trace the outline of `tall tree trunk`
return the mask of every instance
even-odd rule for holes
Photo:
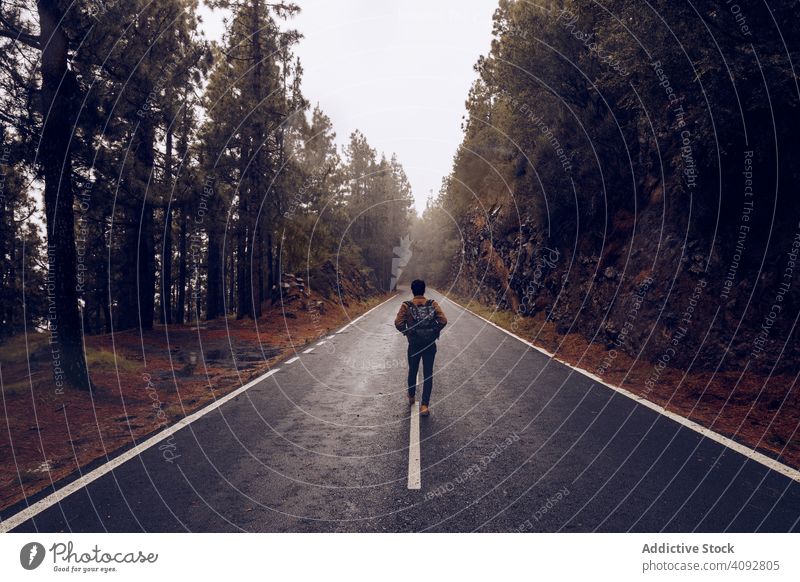
[[[198,287],[193,296],[195,299],[194,305],[195,311],[195,319],[196,325],[200,326],[202,311],[202,295],[199,288],[200,283],[198,278],[197,283]]]
[[[266,240],[266,259],[268,271],[267,287],[271,298],[271,303],[274,304],[277,296],[274,289],[275,285],[277,285],[277,280],[274,269],[273,260],[273,239],[271,231],[267,233]]]
[[[261,306],[266,299],[266,294],[265,290],[266,284],[264,273],[269,270],[268,264],[265,268],[264,262],[265,256],[265,238],[262,234],[259,238],[259,290],[259,302]]]
[[[104,329],[105,333],[112,333],[113,329],[112,322],[112,318],[108,295],[104,289],[100,295],[100,302],[104,320]],[[107,281],[107,277],[105,280]]]
[[[54,377],[57,387],[65,380],[74,386],[83,389],[92,389],[86,363],[76,286],[77,282],[76,269],[77,258],[75,242],[70,141],[72,135],[74,102],[78,92],[77,82],[67,63],[68,39],[61,25],[63,15],[56,0],[39,0],[37,5],[40,24],[41,66],[42,80],[41,101],[43,121],[40,158],[44,171],[44,197],[47,232],[49,267],[48,272],[49,317]]]
[[[250,220],[249,193],[243,183],[239,195],[237,230],[237,309],[236,314],[237,320],[252,315],[251,278],[251,266],[249,262],[251,251],[250,247],[249,230]],[[242,160],[242,166],[246,169],[248,157],[243,151]]]
[[[2,309],[2,317],[0,317],[0,338],[16,333],[12,326],[14,319],[13,296],[16,278],[11,276],[13,262],[6,260],[6,256],[13,257],[13,245],[7,245],[7,241],[16,241],[16,229],[13,221],[6,222],[6,197],[0,197],[0,309]],[[4,127],[0,126],[0,143],[5,143],[5,136]],[[0,167],[4,162],[0,160]],[[0,177],[4,177],[2,173]]]
[[[176,322],[182,325],[185,321],[186,295],[187,273],[187,247],[188,213],[185,205],[180,209],[181,217],[181,221],[179,245],[179,265],[178,296],[176,304]]]
[[[191,324],[193,320],[193,315],[194,303],[192,300],[194,296],[194,286],[195,278],[192,276],[187,279],[187,290],[186,299],[187,303],[186,310],[186,322]]]
[[[261,244],[257,221],[254,225],[251,241],[251,272],[250,276],[251,282],[251,290],[250,294],[252,302],[251,313],[255,319],[261,316],[261,297],[263,293],[262,288],[263,283],[262,274],[262,265]]]
[[[260,310],[259,296],[257,287],[258,279],[257,271],[260,267],[256,239],[256,220],[254,216],[265,173],[264,156],[264,142],[262,133],[266,128],[251,123],[243,132],[241,187],[239,199],[239,237],[237,241],[237,273],[238,293],[237,320],[246,317],[258,317]],[[264,107],[263,99],[262,74],[263,65],[261,41],[262,30],[261,21],[262,0],[252,0],[250,7],[250,23],[251,31],[250,58],[252,65],[250,73],[251,97],[257,109]],[[255,112],[256,120],[261,116],[261,112]]]
[[[164,228],[164,234],[162,250],[161,288],[160,292],[161,302],[161,321],[166,324],[172,324],[171,290],[172,286],[172,218],[173,214],[172,199],[173,179],[172,162],[172,145],[173,139],[172,125],[168,123],[166,135],[165,158],[165,172],[164,176],[165,192],[167,196],[167,206],[165,211]]]
[[[235,276],[236,271],[235,269],[234,244],[229,244],[225,246],[228,248],[227,259],[227,269],[228,281],[227,285],[228,293],[228,306],[227,313],[235,313],[235,301],[236,295],[235,291],[236,287]]]
[[[137,254],[139,243],[139,235],[140,213],[131,203],[123,206],[124,210],[121,224],[115,223],[116,230],[121,231],[121,240],[120,259],[118,265],[119,273],[118,294],[116,302],[115,329],[120,330],[132,329],[139,325],[137,298],[137,289],[138,261]]]
[[[97,263],[97,272],[95,276],[95,292],[97,296],[97,302],[103,317],[103,325],[102,329],[104,333],[112,333],[113,326],[110,303],[110,282],[108,266],[108,261],[104,259],[104,253],[108,246],[109,241],[106,235],[105,229],[108,218],[106,211],[103,211],[101,225],[98,229],[98,234],[97,241],[98,247],[97,256],[100,258]]]
[[[138,311],[141,330],[152,330],[154,321],[155,298],[154,223],[152,204],[144,201],[142,209],[138,240],[137,263],[137,289]]]
[[[143,182],[144,188],[140,194],[142,202],[142,208],[138,242],[138,296],[139,314],[142,330],[149,330],[153,328],[155,312],[155,267],[154,214],[153,205],[147,200],[151,187],[151,179],[153,174],[155,129],[152,118],[148,115],[144,116],[141,126],[142,138],[136,153],[142,171],[148,174],[149,178]]]
[[[216,318],[223,314],[224,310],[224,298],[223,275],[224,259],[219,228],[214,217],[212,217],[208,230],[207,283],[207,306],[206,319],[211,320]]]
[[[170,203],[165,211],[164,238],[162,248],[162,261],[161,284],[160,296],[161,304],[161,321],[166,324],[172,324],[172,307],[171,300],[172,278],[172,247],[173,209]]]
[[[276,284],[280,285],[282,279],[281,272],[282,267],[281,263],[282,245],[282,238],[277,245],[276,253],[273,260],[274,262],[273,268],[275,274]]]
[[[246,272],[249,272],[246,266],[246,243],[245,228],[242,223],[244,222],[241,217],[241,203],[240,206],[240,216],[238,221],[238,225],[236,239],[236,272],[237,290],[236,313],[236,318],[241,319],[245,317],[247,313],[247,291],[249,288],[249,284],[246,280]]]
[[[0,308],[2,311],[0,314],[0,338],[6,335],[11,335],[13,331],[10,326],[12,312],[10,308],[12,304],[11,300],[12,286],[13,279],[8,275],[10,269],[10,265],[6,258],[10,253],[11,249],[7,249],[6,244],[6,234],[8,233],[8,240],[14,240],[16,234],[12,231],[14,223],[10,221],[7,225],[5,217],[6,213],[5,209],[6,201],[6,197],[0,197]],[[0,143],[5,143],[5,130],[4,126],[0,126]],[[0,159],[0,172],[2,172],[4,161]],[[5,178],[3,174],[0,173],[0,177]]]

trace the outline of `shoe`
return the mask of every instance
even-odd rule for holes
[[[409,395],[407,395],[409,407],[415,404],[415,396]]]
[[[429,414],[429,408],[427,405],[423,404],[420,406],[420,410],[419,412],[420,416],[428,416]]]

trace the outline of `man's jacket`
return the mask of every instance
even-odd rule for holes
[[[404,301],[399,310],[395,319],[395,326],[398,331],[405,332],[407,327],[411,325],[411,320],[408,306]],[[436,319],[442,329],[447,323],[447,319],[443,311],[437,302],[433,299],[432,304],[436,313]],[[420,306],[425,304],[428,300],[425,296],[414,296],[412,300],[413,304]]]

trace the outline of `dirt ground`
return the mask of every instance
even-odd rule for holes
[[[0,509],[5,508],[52,485],[95,460],[112,456],[118,449],[140,441],[267,371],[274,363],[323,336],[385,299],[380,296],[343,302],[339,297],[329,300],[312,292],[269,307],[257,321],[226,318],[194,325],[157,326],[141,335],[138,330],[85,338],[91,378],[98,388],[93,394],[68,388],[58,391],[52,381],[50,352],[45,333],[35,333],[17,337],[0,347],[0,382],[4,425],[0,431]]]
[[[595,343],[591,344],[579,333],[559,334],[554,324],[545,320],[543,313],[533,317],[515,317],[511,311],[493,309],[473,301],[451,296],[453,300],[552,353],[559,359],[601,377],[604,381],[638,395],[671,411],[795,468],[800,468],[800,388],[795,374],[764,374],[738,371],[724,372],[688,371],[667,367],[655,374],[653,362],[634,359],[621,351],[611,351]]]

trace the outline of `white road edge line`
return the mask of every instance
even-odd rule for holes
[[[221,406],[260,382],[278,372],[281,368],[274,368],[261,376],[188,416],[111,460],[24,509],[0,522],[0,533],[6,533],[64,499],[73,493],[85,487],[109,472],[174,434],[183,428]],[[359,317],[363,317],[395,298],[395,294],[369,310]],[[299,358],[295,357],[285,363],[290,363]]]
[[[0,533],[6,533],[33,517],[113,470],[169,437],[173,434],[235,398],[256,384],[278,372],[281,368],[274,368],[265,374],[228,394],[216,400],[212,403],[188,416],[111,460],[28,507],[0,523]]]
[[[312,347],[307,349],[302,352],[303,354],[307,354],[312,352],[314,351],[314,347]]]
[[[800,482],[800,471],[799,471],[731,439],[715,432],[710,429],[666,409],[621,387],[608,383],[598,376],[588,371],[555,357],[552,353],[513,333],[457,303],[440,293],[447,301],[469,313],[537,351],[595,381],[680,424],[696,432],[705,437],[737,452],[754,461],[795,481]]]
[[[420,435],[419,403],[415,403],[411,408],[410,421],[409,456],[407,488],[411,490],[417,490],[421,489],[421,468]]]
[[[295,356],[285,362],[285,364],[287,364],[288,365],[293,363],[300,359],[299,356]]]

